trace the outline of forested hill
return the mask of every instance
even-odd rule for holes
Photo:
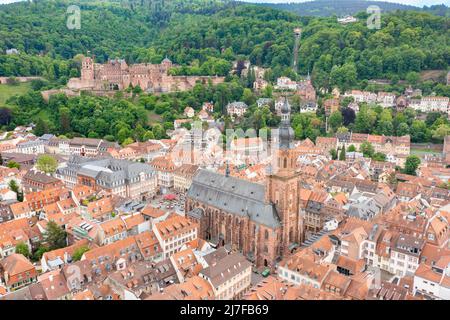
[[[345,26],[339,25],[333,17],[301,17],[289,12],[258,6],[225,1],[197,0],[173,0],[161,10],[151,6],[141,5],[123,7],[119,2],[71,1],[60,0],[52,1],[43,0],[36,2],[5,5],[0,8],[0,76],[41,75],[50,79],[60,79],[62,84],[68,77],[77,75],[80,60],[73,59],[77,54],[91,51],[99,62],[118,57],[125,58],[129,63],[144,62],[158,63],[166,56],[183,67],[173,71],[185,74],[226,75],[235,59],[249,59],[254,64],[271,68],[268,77],[272,80],[281,75],[294,76],[290,69],[294,39],[292,30],[299,26],[303,28],[299,57],[300,74],[305,74],[310,71],[316,86],[326,88],[337,83],[342,87],[349,87],[367,79],[378,78],[403,79],[408,73],[429,69],[447,69],[450,61],[448,19],[422,12],[402,11],[383,14],[381,30],[369,30],[363,21]],[[70,30],[66,27],[67,7],[77,3],[81,9],[81,30]],[[16,47],[21,55],[4,55],[4,50]]]
[[[324,17],[329,16],[337,16],[352,15],[357,13],[366,11],[367,7],[373,5],[380,7],[383,12],[387,12],[399,10],[412,10],[417,11],[421,10],[430,11],[436,14],[443,15],[447,14],[449,9],[445,5],[426,7],[422,9],[418,7],[396,3],[381,1],[351,0],[316,0],[300,3],[261,3],[258,5],[269,7],[275,9],[285,10],[303,16],[320,16]]]

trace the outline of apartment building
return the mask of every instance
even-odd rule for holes
[[[164,221],[157,223],[153,224],[153,231],[159,242],[163,250],[164,258],[168,258],[175,253],[180,251],[184,244],[193,240],[197,239],[198,233],[198,225],[195,223],[179,215],[174,214],[168,218]]]

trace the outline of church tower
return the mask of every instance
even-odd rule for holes
[[[275,206],[282,223],[282,228],[281,251],[282,256],[286,256],[294,246],[300,244],[302,233],[300,229],[299,204],[299,173],[295,171],[297,156],[294,147],[294,132],[290,124],[290,106],[286,97],[281,110],[281,121],[277,137],[273,142],[275,150],[272,154],[274,158],[272,162],[273,169],[267,174],[266,189],[266,201],[273,203]]]

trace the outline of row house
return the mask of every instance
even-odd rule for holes
[[[69,141],[69,154],[74,155],[92,157],[106,152],[109,148],[114,147],[118,147],[117,143],[109,142],[101,139],[85,138],[75,137]]]
[[[354,101],[358,103],[365,103],[369,104],[376,103],[377,101],[377,94],[373,93],[374,92],[356,90],[352,90],[344,93],[344,97],[353,97]]]
[[[413,286],[413,290],[414,294],[424,296],[430,299],[446,300],[450,300],[450,255],[441,256],[437,262],[433,265],[422,263],[417,269],[414,275]]]
[[[214,292],[209,282],[203,278],[199,276],[193,276],[182,283],[178,283],[172,284],[168,286],[159,292],[149,296],[144,300],[214,300],[215,298]]]
[[[196,239],[198,236],[198,225],[184,217],[175,214],[164,221],[157,223],[153,224],[153,231],[159,242],[163,250],[164,256],[166,258],[168,258],[175,253],[180,251],[184,244]]]
[[[448,97],[432,96],[428,96],[426,97],[422,97],[420,101],[420,105],[416,107],[417,106],[410,105],[410,107],[412,107],[417,110],[419,110],[423,112],[439,112],[447,114],[448,113],[449,101],[450,101]]]
[[[29,193],[24,196],[24,204],[26,203],[30,208],[34,212],[38,212],[44,208],[47,205],[55,203],[59,201],[71,198],[71,194],[69,190],[65,188],[53,188],[45,190],[34,192]]]
[[[63,184],[60,180],[50,175],[39,171],[33,170],[29,170],[22,178],[21,182],[23,189],[24,193],[32,192],[41,191],[54,188],[61,188]]]
[[[144,199],[153,197],[156,193],[156,185],[157,179],[155,171],[149,165],[138,162],[108,158],[95,160],[91,159],[81,159],[78,157],[71,157],[66,166],[58,169],[55,175],[59,178],[70,188],[76,185],[82,185],[92,188],[97,191],[102,190],[113,195],[135,199]]]
[[[298,83],[295,81],[294,81],[287,77],[279,77],[276,84],[275,89],[280,90],[297,90],[298,88]]]
[[[239,252],[226,254],[223,247],[219,250],[222,251],[219,255],[215,252],[209,254],[203,258],[208,262],[208,266],[199,272],[199,276],[204,279],[207,280],[213,289],[215,298],[219,300],[227,300],[240,299],[249,289],[251,284],[252,264]]]
[[[315,262],[309,257],[303,256],[303,252],[299,252],[281,261],[278,266],[277,273],[280,278],[295,285],[307,285],[317,289],[321,288],[325,278],[332,269],[330,266],[320,264]]]
[[[396,99],[396,95],[392,93],[379,91],[377,95],[377,99],[376,102],[384,108],[393,107],[395,106]]]
[[[167,157],[157,157],[151,161],[150,165],[152,169],[156,172],[157,178],[157,183],[159,187],[166,190],[174,186],[174,172],[176,167],[171,158]]]
[[[248,105],[243,102],[235,102],[237,101],[227,104],[226,109],[228,115],[233,117],[237,117],[238,118],[243,116],[248,109],[249,108]]]
[[[377,267],[390,273],[402,277],[409,275],[413,275],[420,263],[420,255],[424,245],[424,241],[418,238],[409,235],[403,234],[393,231],[387,230],[382,226],[375,224],[370,232],[366,241],[366,263],[370,266]]]
[[[37,139],[35,140],[27,141],[19,143],[16,146],[16,152],[20,153],[29,154],[41,154],[45,152],[45,143],[43,140]]]
[[[174,182],[173,186],[175,190],[185,193],[188,190],[192,183],[193,178],[197,171],[199,167],[195,165],[188,164],[184,164],[174,170],[173,173],[173,180]]]

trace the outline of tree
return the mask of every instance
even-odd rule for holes
[[[1,107],[0,110],[0,125],[6,125],[10,124],[10,123],[12,119],[12,114],[11,109],[10,109],[6,107]]]
[[[330,126],[334,131],[341,126],[342,126],[343,121],[343,117],[340,111],[336,111],[332,113],[329,119],[329,122]]]
[[[346,153],[345,146],[343,146],[339,155],[339,160],[344,161],[346,160]]]
[[[420,75],[416,72],[411,71],[411,72],[408,73],[405,78],[408,83],[412,85],[416,85],[417,83],[420,79]]]
[[[40,245],[37,250],[34,252],[33,256],[33,260],[37,261],[41,260],[43,254],[46,252],[50,251],[50,249],[48,247]]]
[[[408,124],[403,122],[399,124],[397,128],[397,136],[401,136],[408,135],[409,133],[409,126],[407,125]]]
[[[432,130],[432,135],[433,139],[435,139],[441,141],[447,136],[450,135],[450,126],[446,124],[441,124],[434,130]]]
[[[349,132],[349,129],[346,127],[342,126],[338,128],[336,132],[339,134],[345,134]]]
[[[13,179],[9,181],[8,185],[11,191],[15,192],[17,194],[19,190],[19,187],[16,181],[16,180]]]
[[[72,260],[75,261],[79,261],[82,257],[85,252],[89,251],[89,248],[87,246],[83,246],[81,247],[76,249],[73,254],[72,256]]]
[[[67,133],[71,131],[70,118],[70,112],[68,108],[64,107],[63,107],[59,109],[61,134],[62,133]]]
[[[7,165],[8,168],[15,168],[20,169],[21,165],[18,163],[14,161],[9,161]]]
[[[341,113],[343,117],[343,125],[346,126],[347,126],[355,122],[356,115],[354,110],[350,108],[346,107],[345,107],[341,109]]]
[[[403,172],[406,174],[412,175],[416,175],[416,171],[419,166],[421,162],[419,157],[415,155],[411,155],[406,158],[405,166]]]
[[[67,245],[66,238],[66,232],[59,226],[53,221],[48,221],[46,229],[43,235],[44,241],[49,249],[53,250],[65,247]]]
[[[122,146],[124,147],[128,145],[133,143],[135,141],[131,138],[127,138],[122,142]]]
[[[37,136],[41,136],[44,134],[48,133],[49,131],[48,123],[41,118],[39,118],[34,129],[34,134]]]
[[[336,149],[334,149],[334,148],[329,151],[329,152],[331,156],[332,160],[337,160],[338,156]]]
[[[373,160],[378,161],[383,161],[383,163],[386,159],[386,154],[380,152],[376,152],[378,153],[375,153],[372,157]]]
[[[349,146],[347,150],[349,152],[356,152],[356,148],[353,144]]]
[[[29,247],[24,242],[20,242],[16,244],[15,251],[16,253],[24,255],[25,257],[29,257],[30,253],[29,251]]]
[[[57,160],[53,157],[49,155],[42,155],[37,159],[36,167],[40,170],[46,173],[53,173],[57,170],[58,164]]]
[[[360,146],[360,152],[362,152],[365,158],[366,157],[372,158],[372,157],[374,153],[374,149],[373,145],[369,142],[365,141]]]

